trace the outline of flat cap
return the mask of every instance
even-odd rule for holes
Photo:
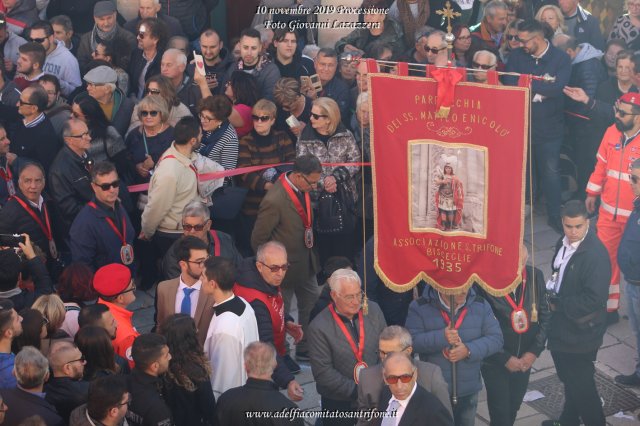
[[[116,13],[117,10],[116,5],[113,1],[107,0],[97,2],[94,6],[93,13],[93,17],[102,17]]]
[[[117,73],[110,67],[105,65],[101,65],[91,70],[85,74],[84,79],[86,82],[95,84],[116,83],[117,81]]]

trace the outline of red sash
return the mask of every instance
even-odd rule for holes
[[[53,239],[49,217],[48,210],[44,201],[42,205],[42,210],[44,218],[44,224],[41,219],[20,197],[15,196],[11,198],[16,200],[23,208],[33,219],[40,227],[48,241],[51,242]]]
[[[310,197],[309,193],[304,193],[305,201],[306,213],[299,199],[295,193],[293,189],[287,180],[284,173],[279,178],[283,186],[293,203],[299,215],[303,222],[305,229],[311,228],[312,220]]]
[[[455,329],[458,330],[460,326],[461,326],[468,311],[468,307],[464,307],[466,308],[463,308],[454,326]],[[449,327],[451,320],[449,316],[445,311],[441,310],[440,311],[440,312],[444,320],[447,327]]]
[[[196,168],[193,164],[189,164],[189,168],[195,173],[196,177],[197,181],[198,179],[198,172]],[[159,165],[160,161],[161,161],[165,159],[171,159],[169,158],[177,159],[175,156],[170,154],[160,159],[160,160],[158,163]]]
[[[122,216],[122,232],[120,232],[115,224],[111,218],[105,216],[105,219],[114,232],[121,241],[123,246],[127,246],[126,235],[126,227],[127,229],[126,218],[124,214]],[[98,206],[92,201],[87,204],[96,210],[99,210]]]
[[[522,310],[525,296],[526,284],[527,279],[526,278],[526,269],[523,269],[522,274],[522,291],[520,300],[517,306],[515,302],[508,293],[505,296],[505,298],[514,311],[517,310]],[[515,290],[514,292],[514,297],[515,295]]]
[[[216,257],[220,256],[221,249],[220,244],[220,240],[218,235],[216,231],[214,230],[210,230],[210,234],[214,242],[214,256]]]
[[[347,329],[343,321],[338,315],[335,310],[333,304],[329,304],[329,309],[336,323],[341,330],[348,342],[359,364],[363,362],[363,356],[365,341],[365,333],[363,315],[362,310],[358,311],[359,331],[359,342],[357,348],[350,332]]]
[[[286,353],[285,340],[286,336],[284,314],[284,304],[282,296],[278,288],[278,294],[274,296],[266,294],[256,289],[244,287],[236,283],[233,289],[235,295],[243,298],[250,303],[256,299],[264,303],[268,310],[270,315],[274,336],[274,345],[279,355],[283,357]]]

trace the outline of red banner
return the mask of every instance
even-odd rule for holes
[[[492,294],[500,295],[509,292],[521,279],[520,260],[524,229],[524,195],[529,112],[529,89],[473,83],[457,83],[447,119],[437,116],[438,83],[432,79],[370,73],[369,93],[374,186],[375,230],[375,269],[387,286],[396,291],[408,290],[422,280],[448,294],[457,293],[477,282]]]

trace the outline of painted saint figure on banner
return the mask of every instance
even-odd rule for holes
[[[460,229],[464,199],[464,193],[462,183],[455,174],[451,163],[446,163],[443,172],[437,174],[434,180],[438,188],[435,194],[435,200],[438,210],[437,225],[439,229],[443,231]]]

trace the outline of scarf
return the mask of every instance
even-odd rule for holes
[[[420,28],[425,25],[430,15],[430,9],[429,0],[417,0],[418,4],[418,16],[416,17],[412,14],[409,2],[408,0],[397,0],[397,6],[399,11],[400,21],[404,30],[404,36],[407,46],[413,46],[415,42],[416,31]]]
[[[105,32],[101,30],[95,24],[90,38],[91,44],[91,48],[93,52],[96,49],[97,45],[100,41],[112,41],[115,37],[118,29],[118,25],[115,25],[111,31]]]

